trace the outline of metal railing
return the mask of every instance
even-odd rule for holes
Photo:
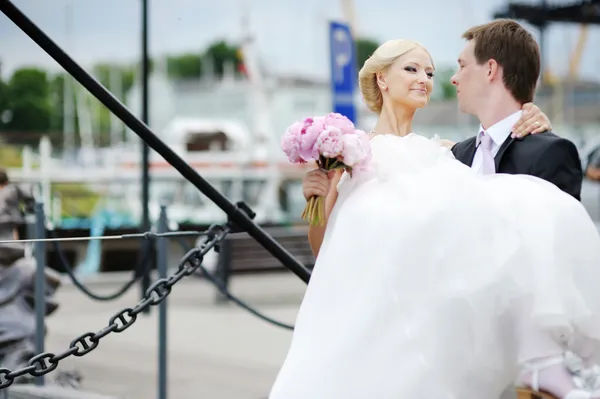
[[[37,331],[35,343],[39,354],[30,359],[27,366],[18,370],[0,369],[0,391],[12,385],[15,379],[28,374],[37,378],[36,383],[44,384],[43,376],[56,369],[60,361],[72,356],[79,357],[91,352],[98,347],[100,340],[112,333],[121,333],[134,323],[138,315],[153,306],[159,305],[159,359],[160,365],[158,394],[159,399],[165,399],[167,382],[166,355],[166,298],[175,284],[186,276],[194,274],[199,270],[210,280],[218,286],[219,282],[202,267],[203,256],[212,248],[216,247],[232,231],[245,231],[285,266],[305,282],[309,282],[311,272],[254,221],[254,213],[244,202],[233,204],[154,134],[147,125],[134,116],[130,111],[67,54],[33,22],[9,0],[0,0],[0,10],[19,28],[127,126],[180,173],[228,216],[228,222],[222,225],[212,225],[204,234],[207,238],[200,246],[192,249],[182,258],[175,273],[167,278],[166,265],[166,240],[168,236],[174,236],[178,233],[159,232],[155,233],[145,232],[139,235],[144,238],[156,237],[160,278],[149,287],[138,304],[115,313],[105,328],[93,333],[86,333],[73,340],[66,351],[58,354],[43,351],[44,314],[42,309],[45,283],[44,269],[45,261],[45,242],[52,240],[38,236],[45,235],[44,217],[38,217],[43,210],[42,204],[36,204],[35,232],[38,239],[34,239],[37,264],[35,283],[35,296],[42,301],[36,301],[36,323],[41,332]],[[166,230],[166,224],[160,222],[159,231]],[[236,301],[240,305],[253,310],[241,301]],[[224,289],[228,297],[234,298]]]
[[[293,326],[278,321],[266,316],[229,292],[226,281],[218,274],[218,270],[213,274],[202,265],[204,255],[213,248],[220,252],[221,245],[232,230],[231,223],[213,225],[206,231],[169,231],[166,206],[162,206],[156,232],[94,237],[78,237],[77,240],[109,240],[138,239],[150,241],[156,246],[156,263],[159,279],[154,282],[142,296],[141,300],[134,306],[125,308],[115,313],[105,327],[95,332],[86,332],[73,339],[66,350],[57,354],[45,351],[46,283],[46,244],[52,242],[60,252],[59,243],[73,240],[69,238],[48,238],[43,204],[37,202],[34,207],[34,214],[27,216],[29,238],[22,240],[0,240],[0,244],[15,243],[34,244],[32,255],[35,260],[35,290],[34,294],[35,328],[35,350],[38,354],[34,356],[28,361],[26,366],[15,370],[0,367],[0,391],[13,385],[18,378],[28,375],[34,378],[34,383],[39,386],[45,385],[44,376],[56,370],[61,361],[71,356],[78,357],[84,356],[97,348],[101,340],[112,333],[122,333],[136,321],[139,314],[147,314],[151,306],[158,306],[158,352],[157,399],[166,399],[168,383],[167,356],[167,297],[175,284],[185,277],[199,273],[217,287],[220,295],[260,318],[276,326],[292,330]],[[67,275],[78,289],[92,299],[99,300],[115,300],[124,294],[135,282],[145,276],[149,279],[151,269],[148,265],[150,260],[148,256],[151,246],[147,246],[145,250],[140,251],[141,267],[133,269],[133,278],[115,294],[102,296],[93,293],[80,282],[71,266],[61,260],[62,265]],[[186,236],[204,236],[206,239],[193,248],[186,248],[186,253],[173,274],[168,277],[168,251],[167,238],[180,238]]]
[[[308,284],[310,277],[310,271],[253,221],[254,213],[246,204],[242,202],[235,204],[231,202],[202,177],[187,163],[149,129],[150,128],[136,117],[115,97],[78,64],[18,8],[9,0],[0,0],[0,10],[18,27],[106,107],[155,151],[162,157],[211,201],[226,213],[234,228],[247,232],[301,279]]]

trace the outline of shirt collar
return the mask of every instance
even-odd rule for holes
[[[519,110],[491,126],[486,130],[480,125],[479,128],[479,132],[485,131],[489,135],[496,146],[501,146],[502,144],[511,133],[513,127],[520,118],[523,111]],[[480,143],[480,137],[478,134],[476,141],[477,147]]]

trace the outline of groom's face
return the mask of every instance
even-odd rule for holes
[[[481,103],[481,99],[485,94],[485,89],[487,85],[486,70],[484,65],[479,65],[476,60],[474,51],[475,47],[475,43],[472,39],[465,47],[461,53],[458,60],[458,71],[451,77],[451,83],[456,86],[458,103],[461,111],[472,114],[476,114],[478,105]]]

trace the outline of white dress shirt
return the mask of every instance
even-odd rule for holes
[[[508,137],[511,133],[513,127],[520,118],[522,114],[521,109],[493,125],[486,130],[480,125],[478,133],[484,131],[492,138],[492,147],[491,151],[493,156],[496,156],[502,144]],[[474,171],[479,174],[482,164],[482,152],[478,146],[471,166]]]

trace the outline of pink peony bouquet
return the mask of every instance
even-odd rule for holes
[[[356,129],[352,121],[338,113],[331,113],[325,116],[304,119],[303,121],[292,124],[286,131],[281,142],[282,149],[291,163],[302,164],[312,161],[316,161],[318,167],[327,172],[336,169],[344,169],[352,174],[365,169],[371,158],[371,149],[367,134],[363,131]],[[322,225],[325,221],[324,197],[313,197],[308,202],[302,215],[303,219],[308,221],[312,225]]]

